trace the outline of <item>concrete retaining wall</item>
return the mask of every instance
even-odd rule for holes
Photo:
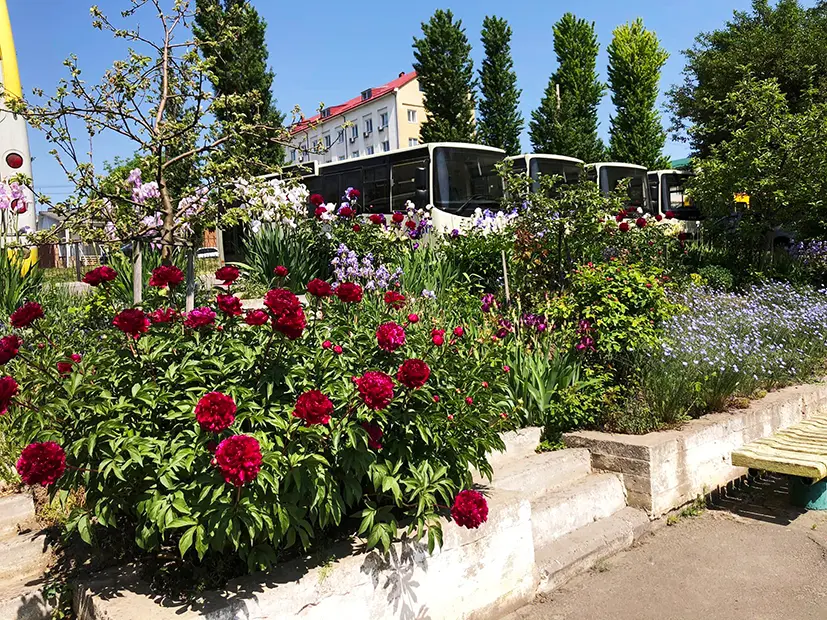
[[[489,519],[479,530],[467,530],[445,522],[443,548],[430,556],[424,544],[405,542],[394,545],[389,555],[356,553],[350,549],[338,549],[338,558],[310,568],[305,561],[281,566],[266,575],[254,575],[231,583],[226,593],[211,594],[202,606],[194,608],[157,600],[132,572],[118,571],[79,589],[75,601],[79,620],[153,620],[162,618],[224,620],[270,620],[293,618],[328,620],[332,618],[409,619],[415,618],[484,620],[498,618],[532,601],[538,580],[532,535],[530,503],[514,492],[496,491],[489,499]]]
[[[637,436],[620,435],[588,431],[566,434],[565,441],[569,447],[580,447],[590,449],[593,468],[621,473],[626,486],[628,505],[646,510],[654,519],[746,474],[746,469],[732,466],[730,460],[732,451],[750,442],[797,423],[806,417],[827,410],[827,384],[818,384],[787,388],[770,394],[747,409],[708,415],[688,423],[682,429]]]

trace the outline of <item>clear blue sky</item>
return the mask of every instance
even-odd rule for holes
[[[483,56],[479,33],[484,16],[493,14],[507,18],[514,32],[512,48],[519,85],[522,89],[521,108],[526,121],[538,103],[555,65],[551,27],[567,9],[596,23],[601,49],[598,65],[605,78],[606,51],[614,26],[641,16],[647,28],[655,30],[671,56],[663,72],[662,92],[679,80],[684,61],[681,51],[690,47],[696,34],[722,26],[736,10],[749,9],[750,0],[587,0],[571,3],[531,0],[525,1],[461,0],[448,3],[427,1],[405,2],[382,0],[287,2],[272,0],[252,0],[268,23],[269,60],[276,74],[274,92],[282,109],[288,111],[297,103],[307,112],[323,101],[329,105],[347,100],[366,88],[386,82],[412,67],[412,38],[420,34],[420,26],[437,8],[448,6],[462,21],[472,45],[475,69]],[[62,60],[76,53],[87,80],[96,82],[114,59],[124,57],[124,48],[107,34],[91,29],[88,8],[94,0],[8,0],[17,48],[24,91],[38,86],[50,93],[65,72]],[[37,132],[30,131],[36,184],[57,199],[67,194],[67,180],[48,152],[49,146]],[[99,139],[95,144],[95,161],[99,164],[118,155],[130,156],[129,146],[116,139]],[[600,109],[601,133],[607,135],[612,106],[608,95]],[[97,0],[99,5],[113,14],[129,4],[126,0]],[[685,144],[669,142],[666,151],[672,157],[686,156]],[[531,148],[524,134],[523,150]]]

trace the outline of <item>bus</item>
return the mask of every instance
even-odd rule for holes
[[[418,209],[432,204],[431,218],[435,230],[444,232],[465,227],[477,208],[495,210],[500,208],[504,192],[503,184],[495,166],[506,158],[503,150],[491,147],[461,143],[431,143],[388,152],[319,165],[317,175],[302,178],[311,194],[320,194],[326,202],[338,203],[348,187],[361,190],[360,212],[366,214],[388,214],[405,209],[405,204],[410,200]]]
[[[622,180],[630,179],[629,190],[629,198],[625,205],[627,209],[641,209],[644,213],[655,214],[652,207],[646,168],[638,165],[614,162],[588,163],[585,168],[588,179],[597,183],[602,193],[606,196],[611,194]]]
[[[32,179],[32,164],[26,122],[22,117],[5,111],[5,106],[0,101],[0,180],[4,181],[15,175],[22,174]],[[0,78],[6,98],[13,97],[19,98],[23,96],[9,14],[6,0],[0,0]],[[5,231],[6,240],[0,234],[0,245],[5,241],[15,239],[23,228],[35,229],[37,221],[34,204],[34,196],[30,189],[26,187],[25,191],[29,209],[24,213],[14,213],[9,210],[0,211],[0,228]],[[32,260],[36,260],[36,254],[33,250]]]
[[[665,215],[667,211],[673,212],[676,219],[684,221],[696,221],[701,219],[700,212],[686,192],[686,182],[693,176],[692,172],[686,170],[668,169],[670,170],[649,171],[648,177],[651,201],[655,214]]]
[[[540,176],[561,176],[565,184],[573,184],[579,181],[583,173],[584,161],[566,156],[542,154],[523,154],[518,156],[513,156],[505,159],[513,162],[513,168],[515,172],[527,174],[532,180],[531,191],[536,192],[540,189]]]

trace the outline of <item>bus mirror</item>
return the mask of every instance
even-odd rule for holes
[[[417,191],[427,191],[427,173],[425,168],[417,168],[415,171],[415,183]]]

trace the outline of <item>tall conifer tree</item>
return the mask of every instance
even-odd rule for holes
[[[479,75],[481,95],[479,106],[479,116],[478,131],[480,141],[484,144],[503,149],[510,155],[520,154],[520,136],[524,123],[523,118],[518,108],[521,91],[517,87],[517,78],[514,72],[510,46],[512,31],[506,20],[493,16],[486,16],[483,22],[481,38],[485,51],[485,55]]]

